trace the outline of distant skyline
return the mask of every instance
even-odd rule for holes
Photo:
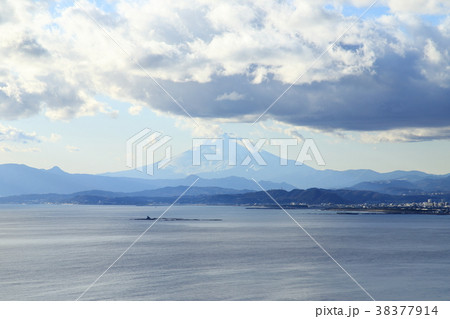
[[[125,141],[145,127],[171,136],[174,155],[191,148],[193,137],[215,138],[227,133],[233,136],[247,138],[313,138],[324,158],[327,166],[318,167],[312,162],[307,164],[318,169],[371,169],[381,172],[400,170],[418,170],[435,174],[450,174],[450,4],[444,1],[380,1],[359,20],[360,16],[374,1],[269,1],[232,3],[223,1],[66,1],[0,1],[0,150],[0,163],[20,163],[39,168],[49,168],[56,165],[71,173],[100,173],[125,170]],[[323,52],[336,41],[330,50]]]

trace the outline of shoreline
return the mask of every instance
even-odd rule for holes
[[[328,210],[337,211],[337,214],[357,215],[368,214],[377,215],[375,214],[392,215],[450,215],[450,211],[440,211],[435,209],[431,210],[425,209],[396,208],[357,208],[351,207],[345,208],[339,207],[341,208],[327,208],[321,210]]]

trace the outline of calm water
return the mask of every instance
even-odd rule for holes
[[[342,270],[335,264],[281,210],[249,210],[239,207],[184,207],[172,207],[164,217],[201,218],[219,218],[223,221],[160,221],[88,291],[82,300],[368,300],[368,298]],[[0,213],[0,300],[75,300],[152,222],[131,220],[133,218],[157,217],[164,211],[165,207],[93,206],[35,206],[1,205]],[[295,210],[290,212],[354,278],[378,300],[450,300],[450,216],[395,215],[391,216],[361,215],[340,215],[312,210]]]

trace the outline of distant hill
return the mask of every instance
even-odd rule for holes
[[[384,181],[380,181],[366,182],[359,183],[347,189],[354,190],[362,190],[378,192],[388,194],[400,195],[401,194],[411,194],[411,193],[415,194],[424,192],[418,186],[410,182],[403,180],[388,180]]]
[[[443,191],[445,192],[450,190],[450,176],[446,176],[448,177],[440,178],[429,178],[423,179],[417,182],[417,186],[421,189],[422,189],[426,192],[436,192]]]
[[[145,197],[149,198],[158,197],[171,197],[178,196],[184,192],[187,188],[187,186],[177,186],[175,187],[165,187],[151,190],[147,190],[136,192],[124,193],[126,192],[112,192],[96,190],[85,191],[67,195],[70,196],[85,196],[83,195],[106,197],[112,198],[117,197]],[[239,190],[227,188],[215,187],[201,187],[193,186],[184,194],[190,196],[207,195],[230,194],[239,194],[252,192],[252,190],[245,189],[243,190]]]
[[[41,204],[45,203],[66,204],[109,205],[170,205],[189,187],[180,186],[130,193],[119,193],[94,190],[69,194],[43,194],[19,195],[0,198],[0,204]],[[450,193],[439,195],[390,195],[369,191],[347,190],[333,190],[313,188],[305,190],[295,189],[291,191],[281,190],[269,190],[269,194],[282,205],[303,204],[313,205],[328,204],[361,204],[423,202],[431,198],[435,201],[450,201]],[[244,205],[248,206],[259,205],[274,205],[273,201],[264,191],[239,193],[237,190],[216,188],[192,187],[179,199],[178,204],[229,205]]]
[[[132,201],[142,198],[170,198],[177,197],[185,191],[188,186],[177,186],[175,187],[166,187],[158,189],[127,193],[123,192],[114,192],[98,190],[83,191],[70,194],[57,194],[53,193],[45,194],[29,194],[0,197],[0,204],[5,203],[19,203],[32,204],[53,203],[57,204],[70,203],[75,203],[77,199],[82,199],[83,204],[87,198],[106,199],[128,198]],[[188,196],[211,195],[226,194],[235,194],[252,192],[249,190],[239,190],[216,187],[196,187],[194,186],[189,189],[185,195]]]
[[[450,176],[440,178],[427,178],[418,180],[413,183],[405,180],[390,180],[366,182],[359,183],[354,186],[347,188],[353,190],[363,190],[379,192],[381,193],[399,195],[404,194],[406,195],[431,193],[436,192],[450,192]]]
[[[338,190],[333,190],[313,188],[312,189],[302,190],[296,189],[291,191],[279,190],[273,190],[269,191],[272,197],[278,201],[281,205],[292,204],[306,204],[310,205],[329,204],[350,204],[373,203],[396,202],[402,199],[391,195],[382,194],[374,192],[362,191]],[[274,205],[273,201],[264,191],[233,195],[222,195],[204,196],[199,202],[205,204],[225,204],[254,205]],[[188,203],[192,201],[192,198],[182,198],[179,203]]]
[[[4,164],[0,166],[0,196],[6,196],[26,194],[44,194],[48,193],[63,194],[68,194],[95,189],[113,192],[138,192],[167,187],[188,186],[192,184],[197,177],[192,175],[181,179],[150,179],[119,177],[113,177],[97,175],[83,174],[69,174],[56,167],[48,170],[29,167],[25,165],[13,164]],[[197,187],[224,188],[238,190],[259,190],[259,187],[251,180],[240,177],[226,177],[224,178],[208,179],[200,178],[196,184]],[[259,181],[267,189],[277,188],[290,190],[295,187],[286,183],[280,183],[265,181]]]

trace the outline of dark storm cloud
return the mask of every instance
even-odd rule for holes
[[[356,76],[346,76],[337,81],[324,81],[293,86],[267,113],[264,118],[270,117],[292,124],[317,128],[325,130],[342,130],[373,131],[412,127],[442,127],[450,125],[450,89],[438,85],[427,80],[416,66],[421,57],[418,53],[411,53],[402,57],[393,53],[378,60],[372,70]],[[239,119],[252,114],[255,120],[288,86],[272,79],[260,84],[251,84],[246,76],[218,77],[209,82],[202,84],[194,82],[183,83],[163,82],[163,84],[184,107],[195,117],[220,118],[232,118]],[[128,92],[134,96],[138,96],[160,110],[184,115],[183,111],[162,92],[148,79],[142,78],[142,83],[146,86],[132,85],[133,88],[141,87],[140,91]],[[244,99],[234,100],[218,100],[217,97],[232,92],[244,95]]]

